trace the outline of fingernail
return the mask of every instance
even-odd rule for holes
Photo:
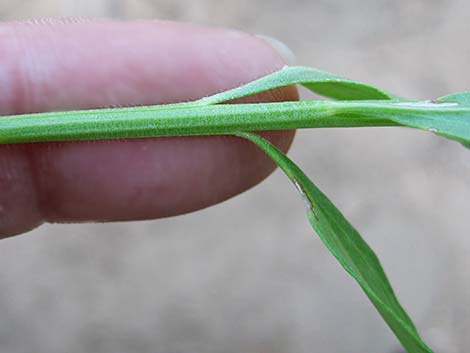
[[[269,36],[263,35],[257,35],[255,36],[261,39],[271,46],[281,57],[286,64],[291,66],[295,64],[296,62],[296,57],[292,50],[284,43],[279,40]]]

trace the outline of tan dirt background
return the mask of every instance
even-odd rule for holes
[[[399,346],[358,287],[342,271],[308,227],[302,203],[280,171],[252,190],[220,205],[189,215],[158,221],[100,225],[46,225],[24,236],[0,242],[0,351],[7,353],[40,353],[87,352],[104,353],[185,352],[400,353]],[[379,254],[400,298],[435,352],[462,353],[470,346],[470,219],[470,154],[462,146],[427,133],[395,128],[301,131],[290,154],[340,207]],[[288,0],[204,0],[180,1],[158,0],[0,0],[0,20],[72,15],[169,19],[227,26],[280,38],[292,48],[301,63],[365,81],[406,96],[426,99],[470,88],[470,2],[462,0],[362,0]]]

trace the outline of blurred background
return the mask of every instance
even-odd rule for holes
[[[0,351],[7,353],[34,352],[38,353],[81,352],[110,353],[179,352],[399,353],[402,349],[357,285],[348,277],[309,228],[302,202],[280,171],[249,192],[211,208],[193,214],[158,221],[96,225],[47,225],[25,235],[0,242]],[[470,153],[457,144],[424,132],[396,128],[301,130],[290,154],[345,213],[379,255],[400,299],[415,321],[426,341],[438,352],[457,353],[469,348],[470,312]],[[7,20],[70,15],[110,17],[166,19],[232,27],[281,39],[297,54],[298,64],[312,66],[370,83],[404,96],[427,99],[470,88],[470,2],[462,0],[364,0],[359,2],[346,0],[198,0],[186,1],[154,0],[0,0],[0,20]]]

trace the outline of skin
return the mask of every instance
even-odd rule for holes
[[[120,106],[149,105],[193,100],[241,85],[279,69],[285,65],[280,55],[265,41],[252,35],[231,30],[160,21],[119,22],[107,20],[46,20],[24,23],[5,23],[0,25],[0,115]],[[248,141],[228,136],[207,137],[176,137],[111,141],[95,141],[0,145],[0,238],[27,232],[45,222],[122,221],[162,218],[190,212],[218,203],[242,192],[257,184],[274,170],[273,162]],[[250,97],[243,102],[262,102],[298,100],[296,88],[289,87]],[[287,151],[293,139],[294,131],[277,131],[262,134],[283,151]]]

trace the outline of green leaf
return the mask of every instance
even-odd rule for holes
[[[441,100],[437,101],[413,102],[392,102],[377,107],[377,111],[373,115],[380,116],[402,126],[425,130],[450,139],[460,142],[465,145],[470,143],[470,106],[468,103],[468,96],[458,94],[454,95],[450,95],[445,99],[454,99],[453,101]],[[372,110],[368,109],[370,111],[357,112],[364,117],[369,116]]]
[[[363,239],[357,231],[331,202],[289,158],[269,142],[258,135],[248,132],[236,134],[249,140],[255,144],[272,158],[292,181],[306,202],[308,219],[322,241],[343,267],[359,284],[408,353],[432,353],[431,349],[422,341],[412,321],[398,301],[379,261],[376,255]]]
[[[373,100],[381,100],[396,99],[397,97],[372,86],[356,81],[350,80],[327,72],[312,68],[297,66],[291,67],[287,66],[280,70],[237,88],[204,98],[198,101],[203,104],[215,104],[224,102],[267,91],[272,89],[296,84],[300,84],[314,92],[327,97],[340,100],[360,100],[364,99]]]
[[[437,102],[448,102],[453,103],[451,102],[457,103],[462,106],[470,106],[470,91],[465,91],[467,92],[461,92],[455,93],[441,97],[437,99]]]

